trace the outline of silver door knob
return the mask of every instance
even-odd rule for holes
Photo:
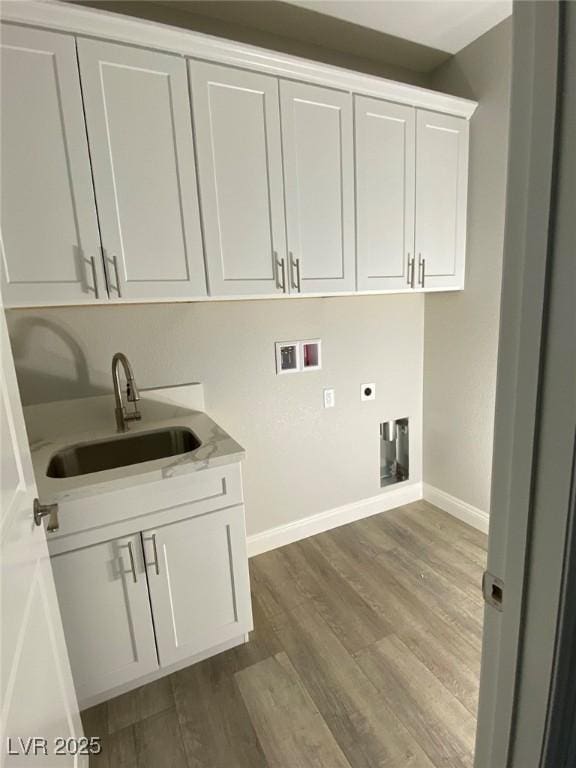
[[[48,504],[41,504],[38,498],[34,498],[33,511],[34,521],[37,526],[41,526],[44,517],[49,517],[47,529],[50,533],[59,529],[58,512],[58,503]]]

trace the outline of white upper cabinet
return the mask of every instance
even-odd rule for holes
[[[357,264],[358,290],[398,290],[412,288],[414,245],[415,143],[416,112],[414,108],[365,97],[356,96],[355,102],[356,225],[357,229]]]
[[[243,515],[236,506],[159,527],[142,533],[160,664],[166,666],[207,650],[252,630],[252,616]]]
[[[423,110],[417,110],[416,162],[416,209],[415,250],[417,259],[415,286],[426,289],[464,288],[465,265],[469,122],[465,119]]]
[[[355,286],[353,136],[352,94],[301,83],[280,81],[284,170],[285,178],[287,227],[291,291],[321,293],[345,291],[353,291]]]
[[[182,57],[94,40],[79,39],[78,47],[87,125],[104,258],[111,298],[171,298],[203,296],[206,289],[186,65]]]
[[[278,81],[272,77],[226,67],[198,62],[189,62],[200,184],[200,193],[204,224],[209,288],[211,295],[249,295],[283,293],[287,291],[283,183],[279,113]]]
[[[2,249],[1,268],[4,303],[10,306],[79,301],[85,303],[106,295],[85,130],[74,38],[61,34],[5,25],[1,37],[1,135],[0,218]]]
[[[238,67],[184,58],[179,31],[178,54],[100,40],[87,29],[81,37],[3,24],[1,46],[0,281],[7,306],[85,303],[113,300],[191,300],[207,296],[274,296],[365,291],[452,290],[464,288],[469,120],[475,103],[362,75],[329,70],[315,63],[262,58],[237,43],[228,51]],[[226,43],[213,44],[190,33],[190,56],[225,55]],[[364,86],[370,89],[370,99],[358,93]],[[303,83],[308,73],[319,84]]]

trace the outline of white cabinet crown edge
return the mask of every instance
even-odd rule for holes
[[[477,106],[477,102],[410,85],[288,55],[246,44],[226,40],[201,33],[179,29],[162,24],[123,17],[119,14],[75,6],[53,0],[3,0],[0,17],[1,21],[42,27],[78,35],[90,36],[164,51],[266,73],[289,79],[294,79],[349,91],[470,119]]]

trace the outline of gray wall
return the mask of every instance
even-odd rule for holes
[[[248,450],[244,473],[248,532],[254,533],[379,493],[379,422],[394,417],[410,417],[413,436],[411,447],[411,479],[421,479],[422,379],[424,301],[422,295],[392,296],[87,307],[8,311],[8,320],[22,397],[25,404],[78,397],[111,391],[110,359],[117,349],[127,353],[134,367],[139,386],[146,387],[198,381],[205,383],[206,410]],[[275,373],[274,341],[320,337],[323,344],[323,370],[279,377]],[[360,384],[376,381],[378,398],[372,402],[360,402]],[[336,408],[323,410],[323,387],[336,388]]]
[[[448,53],[360,26],[301,7],[274,0],[165,0],[158,2],[147,0],[82,0],[82,5],[89,5],[105,11],[118,13],[242,42],[325,63],[417,85],[428,87],[429,74],[450,57]]]
[[[425,302],[424,417],[423,449],[424,481],[484,511],[489,511],[501,278],[502,270],[509,111],[512,24],[509,18],[467,47],[433,75],[433,87],[459,95],[477,98],[479,105],[471,125],[470,185],[469,189],[466,288],[463,293],[427,294]]]

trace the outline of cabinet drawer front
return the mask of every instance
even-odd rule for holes
[[[282,131],[284,166],[286,177],[286,205],[288,244],[291,266],[291,290],[303,292],[324,292],[353,291],[355,286],[353,142],[352,94],[299,83],[282,81],[280,85],[282,116]]]
[[[142,535],[147,565],[152,607],[161,666],[166,666],[210,648],[249,631],[252,627],[249,581],[244,526],[244,510],[241,506],[145,531]]]
[[[181,57],[92,40],[78,40],[78,48],[86,110],[86,117],[105,260],[112,298],[161,298],[199,296],[206,293],[186,66]]]
[[[98,694],[154,671],[158,666],[140,535],[131,536],[68,552],[51,558],[52,565],[65,634],[76,690],[80,703]]]
[[[111,538],[130,534],[135,531],[205,513],[242,503],[241,465],[236,463],[214,467],[135,486],[126,489],[75,500],[68,500],[60,503],[60,526],[57,532],[48,535],[50,554],[56,554]]]
[[[2,159],[1,194],[1,224],[4,253],[1,266],[3,295],[8,306],[79,300],[85,302],[106,297],[101,255],[74,39],[66,35],[3,24],[1,46],[1,155]]]
[[[281,260],[285,255],[284,210],[281,160],[278,85],[275,78],[222,66],[189,61],[199,168],[201,201],[204,218],[210,295],[271,294],[281,292],[274,251]]]

